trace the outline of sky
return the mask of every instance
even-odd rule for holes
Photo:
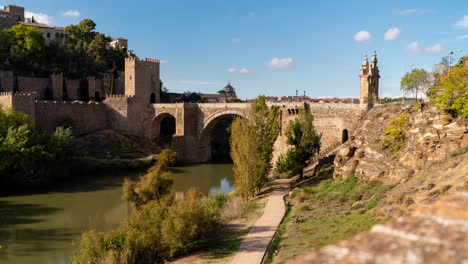
[[[468,52],[468,3],[464,0],[435,1],[431,0],[394,0],[390,1],[330,0],[325,1],[311,0],[141,0],[126,1],[108,0],[0,0],[0,5],[17,4],[25,7],[28,15],[43,23],[59,26],[78,23],[81,19],[90,18],[96,22],[98,31],[115,38],[122,37],[129,39],[129,47],[141,58],[153,58],[161,60],[161,78],[169,91],[176,92],[192,91],[206,93],[214,93],[224,87],[229,81],[236,89],[237,94],[241,99],[253,98],[261,94],[272,96],[295,95],[296,90],[311,97],[359,97],[359,70],[365,53],[371,58],[373,50],[377,51],[381,78],[380,83],[380,96],[400,96],[399,83],[405,69],[422,68],[429,70],[451,51],[460,50],[464,52],[454,52],[454,61]]]

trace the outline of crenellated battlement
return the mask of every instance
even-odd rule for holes
[[[35,103],[42,104],[55,104],[72,105],[99,105],[103,104],[99,102],[92,102],[94,101],[86,102],[79,102],[65,101],[47,100],[35,100]]]
[[[0,92],[0,96],[36,96],[36,93],[34,92]]]
[[[160,64],[160,60],[148,58],[146,58],[145,61],[147,62],[156,63]]]
[[[132,95],[124,95],[120,94],[118,95],[106,95],[106,98],[133,98],[136,96]]]

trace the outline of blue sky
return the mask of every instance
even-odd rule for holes
[[[26,7],[26,11],[35,13],[35,18],[56,26],[64,26],[90,17],[98,24],[97,30],[113,37],[124,37],[129,39],[129,47],[141,58],[149,57],[165,61],[161,66],[161,77],[169,91],[180,92],[188,90],[206,93],[213,93],[225,86],[229,80],[241,98],[253,98],[260,94],[275,95],[294,95],[296,90],[305,91],[310,97],[357,97],[359,93],[359,68],[365,54],[371,55],[373,50],[377,50],[381,75],[381,94],[399,96],[399,81],[403,73],[405,64],[428,70],[451,50],[464,49],[463,53],[455,53],[457,58],[468,51],[468,4],[466,0],[454,1],[398,1],[361,1],[263,0],[240,0],[236,1],[212,0],[136,0],[132,1],[90,0],[25,0],[9,1],[1,0],[0,5],[15,3]]]

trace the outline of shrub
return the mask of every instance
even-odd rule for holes
[[[389,148],[391,152],[395,153],[403,147],[405,140],[405,132],[408,125],[408,121],[409,115],[408,113],[403,113],[389,121],[384,133],[386,137],[378,143],[385,149]]]
[[[176,153],[169,149],[165,149],[159,154],[157,163],[149,169],[145,175],[141,177],[138,182],[134,182],[127,178],[125,180],[123,186],[124,194],[124,198],[131,202],[136,207],[140,206],[154,200],[164,200],[169,201],[173,199],[172,191],[173,179],[171,173],[167,172],[167,168],[175,163]]]
[[[97,233],[93,231],[84,234],[79,249],[73,259],[72,263],[113,263],[117,264],[124,263],[130,264],[143,263],[160,263],[179,255],[186,253],[197,246],[198,242],[206,238],[209,233],[218,227],[220,223],[215,215],[219,214],[219,210],[215,212],[204,203],[201,195],[194,190],[187,192],[183,200],[170,204],[154,200],[147,203],[132,212],[128,220],[123,223],[117,230],[106,233]]]
[[[461,68],[455,67],[446,74],[441,76],[436,85],[431,89],[430,93],[430,97],[433,102],[440,108],[450,112],[455,116],[460,116],[464,118],[468,118],[468,89],[467,85],[468,81],[468,68]]]

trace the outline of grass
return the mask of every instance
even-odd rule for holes
[[[303,186],[294,191],[289,198],[290,207],[279,229],[270,249],[267,263],[280,263],[304,254],[309,250],[323,247],[354,235],[359,232],[368,230],[375,224],[386,220],[371,209],[378,206],[385,193],[395,186],[385,185],[380,182],[372,181],[362,181],[354,176],[350,177],[324,180],[319,183],[310,182],[308,186]]]

